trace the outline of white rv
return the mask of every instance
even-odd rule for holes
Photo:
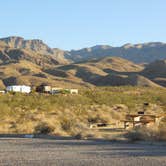
[[[30,93],[31,91],[31,87],[30,86],[22,85],[13,85],[11,86],[7,86],[6,91],[9,92],[15,92],[26,93]]]

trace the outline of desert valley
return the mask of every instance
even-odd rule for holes
[[[0,44],[0,166],[126,166],[166,166],[166,21],[166,0],[149,1],[141,0],[137,1],[129,0],[101,0],[74,0],[66,1],[16,0],[1,1]]]

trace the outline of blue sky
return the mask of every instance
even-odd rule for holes
[[[21,36],[27,39],[38,38],[42,40],[52,47],[56,47],[64,49],[76,49],[101,44],[106,44],[114,46],[119,46],[128,43],[136,43],[154,41],[159,41],[166,42],[166,0],[3,0],[1,1],[0,18],[1,18],[0,25],[0,37],[13,36]]]

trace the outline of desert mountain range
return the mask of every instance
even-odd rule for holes
[[[0,88],[4,88],[6,86],[16,84],[24,84],[34,86],[44,83],[59,87],[83,87],[106,86],[119,86],[123,85],[159,87],[166,87],[166,44],[159,42],[148,43],[132,45],[133,44],[127,44],[121,47],[114,47],[101,45],[77,50],[66,51],[56,48],[51,48],[41,40],[36,39],[34,40],[26,40],[21,37],[8,37],[0,39]]]

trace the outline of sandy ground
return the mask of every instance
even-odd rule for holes
[[[29,138],[0,138],[0,165],[7,166],[23,166],[27,165],[34,166],[69,166],[145,166],[166,166],[166,146],[160,145],[133,144],[129,143],[102,141],[79,140],[69,139],[41,139],[37,138],[33,139]]]

